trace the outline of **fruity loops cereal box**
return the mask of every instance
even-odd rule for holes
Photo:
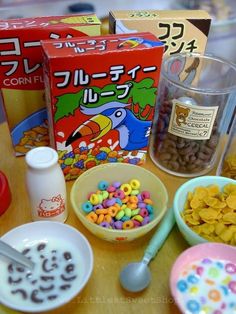
[[[57,149],[59,156],[59,161],[64,172],[66,179],[74,179],[82,172],[101,163],[114,162],[125,162],[139,165],[143,163],[145,158],[154,110],[161,64],[164,46],[152,33],[138,33],[134,35],[117,35],[82,38],[66,39],[54,41],[43,41],[46,92],[52,145]]]
[[[13,143],[16,155],[23,155],[34,147],[48,145],[49,141],[47,123],[47,117],[44,93],[44,89],[42,63],[42,50],[40,44],[40,40],[45,39],[51,39],[68,38],[89,35],[100,35],[100,22],[95,15],[58,16],[33,18],[5,20],[0,21],[0,86],[5,109]]]

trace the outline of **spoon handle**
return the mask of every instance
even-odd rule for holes
[[[145,256],[149,257],[149,261],[153,258],[154,258],[158,251],[161,247],[172,229],[175,223],[175,219],[173,210],[174,209],[170,208],[165,215],[160,224],[149,243],[145,251],[144,257]]]
[[[1,240],[0,241],[0,254],[6,257],[15,262],[31,269],[34,267],[34,263],[25,256],[9,245]]]

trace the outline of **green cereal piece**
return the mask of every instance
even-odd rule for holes
[[[115,217],[117,221],[118,220],[122,220],[121,219],[125,214],[124,210],[120,210]]]
[[[128,207],[127,207],[124,209],[125,215],[126,216],[130,218],[132,213],[132,210]]]
[[[131,216],[132,217],[138,215],[140,211],[140,208],[138,208],[133,210],[132,209]]]
[[[140,190],[139,190],[135,189],[137,190],[132,190],[131,193],[131,195],[138,195],[140,192]]]
[[[69,157],[65,159],[64,162],[65,165],[69,166],[73,164],[74,159],[70,157]]]

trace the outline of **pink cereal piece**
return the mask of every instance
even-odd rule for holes
[[[107,200],[109,199],[104,199],[106,200],[103,200],[102,204],[103,208],[108,208],[110,206],[107,206]]]
[[[143,217],[147,217],[149,214],[146,208],[141,208],[139,214],[140,215]]]
[[[140,227],[141,225],[141,223],[139,221],[135,220],[133,220],[134,228]]]
[[[116,188],[114,186],[110,185],[109,187],[108,185],[107,192],[111,193],[116,191]]]
[[[120,190],[116,190],[115,194],[114,192],[114,197],[121,199],[124,199],[125,196],[124,191],[123,191],[119,189]]]
[[[150,193],[147,191],[143,191],[141,192],[142,200],[146,199],[150,199]]]

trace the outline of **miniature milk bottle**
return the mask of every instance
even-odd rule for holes
[[[26,155],[26,162],[28,167],[26,175],[26,185],[30,200],[33,220],[52,220],[61,222],[65,221],[67,217],[66,196],[66,188],[64,176],[59,164],[58,163],[58,155],[56,151],[49,147],[40,147],[30,150]]]

